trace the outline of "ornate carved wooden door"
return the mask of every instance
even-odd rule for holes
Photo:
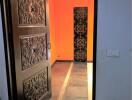
[[[74,60],[78,62],[83,62],[87,61],[87,14],[88,10],[87,12],[88,8],[86,7],[75,7],[74,10]]]
[[[14,48],[15,60],[16,80],[17,94],[18,100],[49,100],[51,93],[51,80],[50,76],[51,72],[49,61],[49,50],[48,46],[49,38],[49,30],[48,11],[48,0],[10,0],[11,2],[13,30],[13,36]]]

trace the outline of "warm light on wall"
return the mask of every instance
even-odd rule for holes
[[[55,35],[56,41],[57,55],[58,55],[57,59],[60,60],[73,60],[74,56],[74,25],[74,15],[73,11],[74,7],[88,7],[88,25],[87,40],[87,51],[88,51],[87,55],[87,59],[90,61],[92,61],[93,57],[93,27],[94,5],[94,0],[79,0],[75,1],[71,0],[57,0],[55,3],[54,10],[55,8]]]
[[[55,17],[54,6],[54,2],[56,1],[52,0],[49,0],[49,15],[50,29],[50,36],[51,50],[51,56],[50,61],[51,65],[56,61],[57,57],[56,47],[55,34],[55,22],[54,15]]]
[[[73,60],[74,56],[74,45],[73,41],[74,37],[74,23],[73,18],[74,20],[73,12],[73,8],[76,7],[88,7],[88,30],[87,41],[88,39],[87,47],[87,51],[88,51],[87,55],[87,59],[88,61],[92,61],[93,59],[93,34],[94,16],[94,0],[74,0],[76,1],[70,0],[50,0],[50,31],[51,49],[51,63],[53,63],[56,59],[59,60]]]

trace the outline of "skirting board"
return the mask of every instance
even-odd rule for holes
[[[57,60],[50,66],[53,67],[54,66],[56,62],[74,62],[74,60]],[[93,63],[93,61],[87,61],[87,63]]]

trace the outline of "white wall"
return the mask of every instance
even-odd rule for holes
[[[97,79],[96,90],[96,100],[132,100],[130,91],[131,91],[130,86],[131,88],[130,71],[130,0],[98,0],[98,24],[97,35],[98,33],[97,40]]]
[[[1,8],[0,11],[0,94],[1,100],[8,100],[8,96],[7,85],[6,75],[5,62],[4,50],[3,39],[2,23],[1,18]]]
[[[131,1],[131,100],[132,100],[132,0]]]
[[[132,0],[131,1],[131,100],[132,100]]]

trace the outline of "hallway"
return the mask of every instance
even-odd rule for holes
[[[90,88],[92,88],[92,86],[90,86],[92,81],[91,79],[92,79],[92,63],[82,63],[66,62],[56,62],[52,68],[52,100],[92,100],[90,96],[92,92]],[[91,72],[89,72],[90,70]]]

